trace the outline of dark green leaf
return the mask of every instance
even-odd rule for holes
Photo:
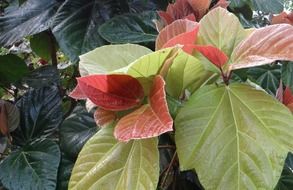
[[[21,149],[17,151],[11,153],[0,165],[0,179],[3,185],[10,190],[18,190],[22,189],[27,190],[38,190],[42,189],[51,190],[55,190],[56,186],[57,177],[57,173],[60,160],[60,151],[58,145],[54,142],[47,139],[46,140],[33,142],[25,146]]]
[[[278,88],[281,75],[281,66],[279,65],[266,65],[264,66],[252,68],[248,70],[248,78],[253,81],[254,81],[263,88],[269,93],[273,95],[275,95]]]
[[[4,17],[0,17],[0,43],[3,47],[11,44],[29,35],[32,35],[48,29],[52,18],[54,15],[60,3],[56,0],[28,0],[20,6],[12,11],[9,11],[9,14],[5,15]]]
[[[260,11],[268,13],[279,13],[284,10],[282,9],[284,8],[283,6],[284,0],[270,0],[269,2],[266,0],[251,0],[252,2],[245,0],[230,0],[230,7],[234,7],[233,8],[237,7],[241,7],[245,5],[246,4],[250,4],[253,8],[253,10],[258,11]]]
[[[73,161],[67,157],[67,155],[62,153],[61,158],[60,167],[59,165],[58,174],[58,179],[57,186],[56,190],[63,190],[68,189],[68,185],[72,170],[74,165],[74,161]]]
[[[48,65],[44,66],[32,71],[27,77],[24,77],[23,82],[24,83],[31,87],[36,88],[38,88],[46,86],[50,86],[53,84],[59,84],[60,82],[59,74],[57,70],[57,69],[52,66]]]
[[[139,13],[148,10],[165,10],[168,4],[168,0],[135,0],[128,0],[129,2],[130,11]]]
[[[16,55],[9,54],[7,55],[0,56],[0,84],[5,85],[15,82],[19,80],[28,73],[28,69],[24,61]]]
[[[92,0],[85,1],[81,0],[67,0],[63,4],[58,11],[54,20],[52,30],[55,37],[62,51],[67,54],[72,62],[78,62],[78,56],[93,49],[97,47],[105,44],[105,42],[98,33],[98,27],[108,19],[112,17],[116,14],[119,14],[123,12],[119,6],[125,1],[111,0],[98,0],[100,1]]]
[[[85,107],[79,106],[77,106],[73,112],[62,124],[60,130],[60,142],[61,150],[65,152],[70,157],[74,159],[75,159],[83,146],[90,137],[94,135],[97,131],[97,127],[95,122],[93,118],[93,113],[88,113]]]
[[[282,80],[285,85],[285,86],[289,86],[292,90],[293,88],[293,62],[286,62],[282,64]]]
[[[52,47],[50,36],[45,32],[43,32],[32,36],[30,39],[30,45],[32,49],[38,56],[47,61],[48,61],[51,59],[51,55]]]
[[[157,19],[158,17],[156,12],[151,11],[147,11],[140,14],[130,13],[114,17],[105,23],[99,28],[99,32],[102,37],[111,43],[132,43],[153,42],[156,40],[157,35],[157,31],[154,22],[153,24],[153,19]]]
[[[289,152],[287,156],[283,170],[279,181],[275,189],[276,190],[292,190],[293,188],[293,154]]]
[[[15,143],[19,144],[23,144],[33,139],[41,137],[46,137],[52,134],[55,130],[60,124],[62,119],[61,96],[60,98],[58,87],[52,86],[28,91],[17,103],[17,105],[20,110],[20,115],[21,119],[19,128],[12,134],[14,139]]]

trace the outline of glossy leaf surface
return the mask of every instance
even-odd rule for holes
[[[128,75],[122,75],[115,74],[111,75],[91,75],[83,77],[78,78],[78,88],[95,104],[107,110],[117,111],[129,109],[139,105],[144,95],[143,89],[139,82],[134,78]]]
[[[232,57],[232,62],[231,69],[235,69],[246,68],[271,63],[277,60],[289,60],[287,61],[293,60],[293,56],[292,52],[293,46],[293,26],[286,24],[281,24],[277,25],[273,25],[258,29],[257,29],[247,38],[240,43],[233,52]]]
[[[92,74],[104,74],[127,66],[134,61],[144,55],[148,54],[152,52],[151,50],[143,46],[132,44],[125,44],[121,45],[108,45],[97,48],[91,51],[80,56],[79,68],[81,76],[84,76]]]
[[[135,43],[150,42],[154,42],[157,36],[157,31],[153,20],[158,18],[156,12],[150,11],[137,14],[139,13],[130,13],[122,15],[117,16],[111,19],[100,26],[99,30],[99,34],[110,43]]]
[[[252,9],[256,11],[260,11],[272,13],[279,13],[284,10],[283,9],[284,0],[270,0],[269,4],[268,1],[264,0],[252,0]],[[230,6],[234,8],[239,8],[244,6],[245,4],[249,3],[251,3],[246,0],[230,0]]]
[[[26,189],[37,190],[42,189],[55,190],[56,186],[57,177],[57,173],[60,160],[60,151],[58,146],[55,142],[45,139],[47,140],[37,141],[26,145],[21,149],[13,152],[1,162],[0,167],[0,179],[4,186],[9,189],[12,190]]]
[[[128,141],[132,139],[141,139],[154,137],[158,136],[163,133],[173,130],[173,122],[172,118],[169,113],[164,87],[165,83],[162,77],[159,75],[154,78],[153,85],[150,94],[149,100],[149,104],[144,105],[139,108],[133,112],[125,116],[119,120],[115,128],[114,135],[119,141]]]
[[[218,87],[214,85],[201,88],[194,94],[180,111],[177,116],[175,124],[176,130],[175,138],[181,169],[184,170],[195,168],[201,182],[205,189],[273,189],[277,183],[281,173],[286,156],[288,151],[292,150],[293,144],[292,140],[293,136],[292,132],[293,128],[292,124],[293,117],[290,111],[272,97],[262,91],[256,90],[249,86],[241,84],[233,84],[231,85]],[[211,165],[213,165],[213,170],[207,170]]]
[[[125,143],[118,142],[113,135],[113,127],[107,127],[102,129],[87,142],[83,148],[75,164],[69,184],[69,190],[86,189],[101,189],[106,190],[121,189],[144,190],[154,190],[156,189],[159,177],[159,155],[157,147],[158,142],[156,138],[142,140]]]

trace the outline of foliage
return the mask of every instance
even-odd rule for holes
[[[293,180],[292,161],[293,84],[292,80],[293,40],[292,13],[283,12],[283,8],[290,9],[290,3],[279,0],[266,1],[260,0],[179,0],[175,1],[135,0],[106,0],[96,1],[68,0],[64,1],[50,0],[0,1],[0,4],[0,88],[0,188],[17,189],[165,189],[292,189]]]

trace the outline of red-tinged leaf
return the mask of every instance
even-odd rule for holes
[[[293,60],[293,52],[292,54],[293,46],[293,26],[286,24],[277,24],[257,29],[255,30],[235,48],[231,56],[232,62],[230,66],[230,70],[243,68],[247,68],[262,65],[271,63],[277,60],[289,60],[287,61]]]
[[[276,99],[283,103],[283,96],[284,92],[283,87],[283,83],[281,79],[280,82],[280,83],[276,93]]]
[[[178,45],[178,44],[183,46],[182,50],[183,49],[186,53],[192,54],[193,48],[190,48],[190,46],[185,46],[187,45],[194,44],[196,42],[198,30],[199,30],[199,25],[198,25],[191,31],[180,34],[175,37],[171,39],[165,44],[164,44],[163,48],[172,47]]]
[[[215,5],[210,9],[218,8],[216,7],[221,7],[227,9],[227,8],[229,5],[231,3],[226,0],[219,0],[216,5]]]
[[[101,108],[97,108],[94,114],[94,118],[97,125],[101,127],[103,127],[107,126],[113,122],[115,121],[116,117],[116,116],[115,112],[107,110],[105,110]]]
[[[167,25],[171,24],[174,20],[174,18],[166,12],[162,11],[158,11],[157,10],[158,14],[163,21],[165,25]]]
[[[149,104],[143,105],[138,109],[131,113],[125,116],[118,122],[114,132],[114,136],[120,141],[126,142],[132,139],[139,139],[155,137],[166,132],[173,130],[173,121],[169,113],[168,107],[167,105],[165,92],[164,87],[165,83],[162,77],[159,75],[154,78],[153,86],[150,93]]]
[[[194,45],[187,45],[188,47],[193,48],[199,52],[207,58],[208,60],[219,68],[220,68],[227,63],[228,59],[229,59],[225,53],[219,49],[213,46],[208,45],[204,46]]]
[[[293,104],[293,95],[291,89],[288,87],[287,86],[284,92],[283,99],[283,104],[287,106],[291,104]]]
[[[191,14],[183,18],[191,21],[196,21],[196,18],[194,14]]]
[[[173,22],[173,23],[165,27],[165,28],[161,30],[157,37],[156,42],[156,50],[162,49],[163,47],[168,41],[177,36],[184,33],[193,31],[195,28],[199,26],[200,25],[196,22],[184,19],[180,19]]]
[[[278,24],[285,23],[293,25],[293,12],[292,12],[288,14],[285,12],[283,12],[275,16],[272,16],[272,19],[271,24]]]
[[[208,10],[211,3],[211,0],[187,0],[191,7],[193,8],[194,12],[196,12],[196,15],[195,15],[197,19],[200,19],[205,15]]]
[[[77,78],[79,87],[83,92],[93,103],[102,108],[106,110],[118,111],[125,110],[135,107],[139,105],[144,96],[143,88],[142,87],[138,80],[128,75],[118,74],[107,75],[101,74],[103,75],[91,75],[83,77]]]
[[[4,103],[2,102],[0,102],[0,134],[5,135],[3,136],[8,136],[9,134],[8,121],[7,116],[8,118],[6,108]]]
[[[69,96],[74,99],[87,99],[87,97],[84,93],[80,88],[78,84],[77,84],[75,88],[74,87],[73,91],[70,92]]]

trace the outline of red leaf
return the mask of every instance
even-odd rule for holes
[[[165,25],[167,25],[171,24],[174,20],[171,15],[170,15],[166,12],[162,11],[158,11],[158,14],[163,21],[164,21]]]
[[[219,68],[220,68],[225,64],[227,63],[228,59],[227,55],[224,52],[217,48],[213,46],[208,45],[204,46],[194,45],[188,45],[188,47],[193,48],[200,52],[203,55],[211,62]]]
[[[97,125],[101,127],[104,127],[110,124],[114,121],[115,121],[116,117],[116,116],[115,112],[107,110],[105,110],[101,108],[97,108],[94,114],[94,118]]]
[[[275,16],[272,16],[272,19],[271,24],[278,24],[285,23],[293,25],[293,12],[292,12],[288,14],[285,12],[283,12]]]
[[[194,15],[198,18],[196,19],[201,19],[208,10],[211,3],[211,0],[187,0],[190,5],[193,9],[194,12],[196,12],[196,15]]]
[[[173,130],[173,121],[169,113],[168,107],[167,105],[165,92],[164,87],[165,83],[163,79],[159,74],[154,79],[152,90],[151,89],[149,100],[149,104],[143,105],[138,109],[131,113],[127,115],[120,120],[115,128],[114,135],[118,140],[126,142],[132,139],[141,139],[154,137],[158,136],[163,133]]]
[[[218,8],[216,7],[221,7],[227,9],[227,8],[229,5],[231,3],[226,0],[219,0],[216,5],[215,5],[210,9]]]
[[[183,18],[191,21],[194,21],[195,23],[196,19],[196,18],[194,14],[190,14],[185,17]]]
[[[293,95],[291,89],[288,87],[287,86],[284,92],[283,99],[283,104],[287,106],[291,104],[293,104]]]
[[[197,25],[192,31],[186,32],[176,36],[168,41],[163,47],[163,48],[172,47],[178,44],[183,46],[182,50],[183,49],[186,53],[192,54],[193,48],[192,48],[189,46],[186,45],[193,44],[196,42],[198,30],[199,30],[199,25]]]
[[[78,78],[78,85],[80,89],[93,103],[102,108],[108,110],[117,111],[126,110],[134,107],[139,105],[144,96],[143,89],[138,80],[128,75],[123,75],[121,74],[117,75],[114,74],[110,75],[91,75],[83,77]]]
[[[71,98],[78,99],[87,99],[87,97],[84,93],[80,88],[78,84],[77,85],[69,95]]]

